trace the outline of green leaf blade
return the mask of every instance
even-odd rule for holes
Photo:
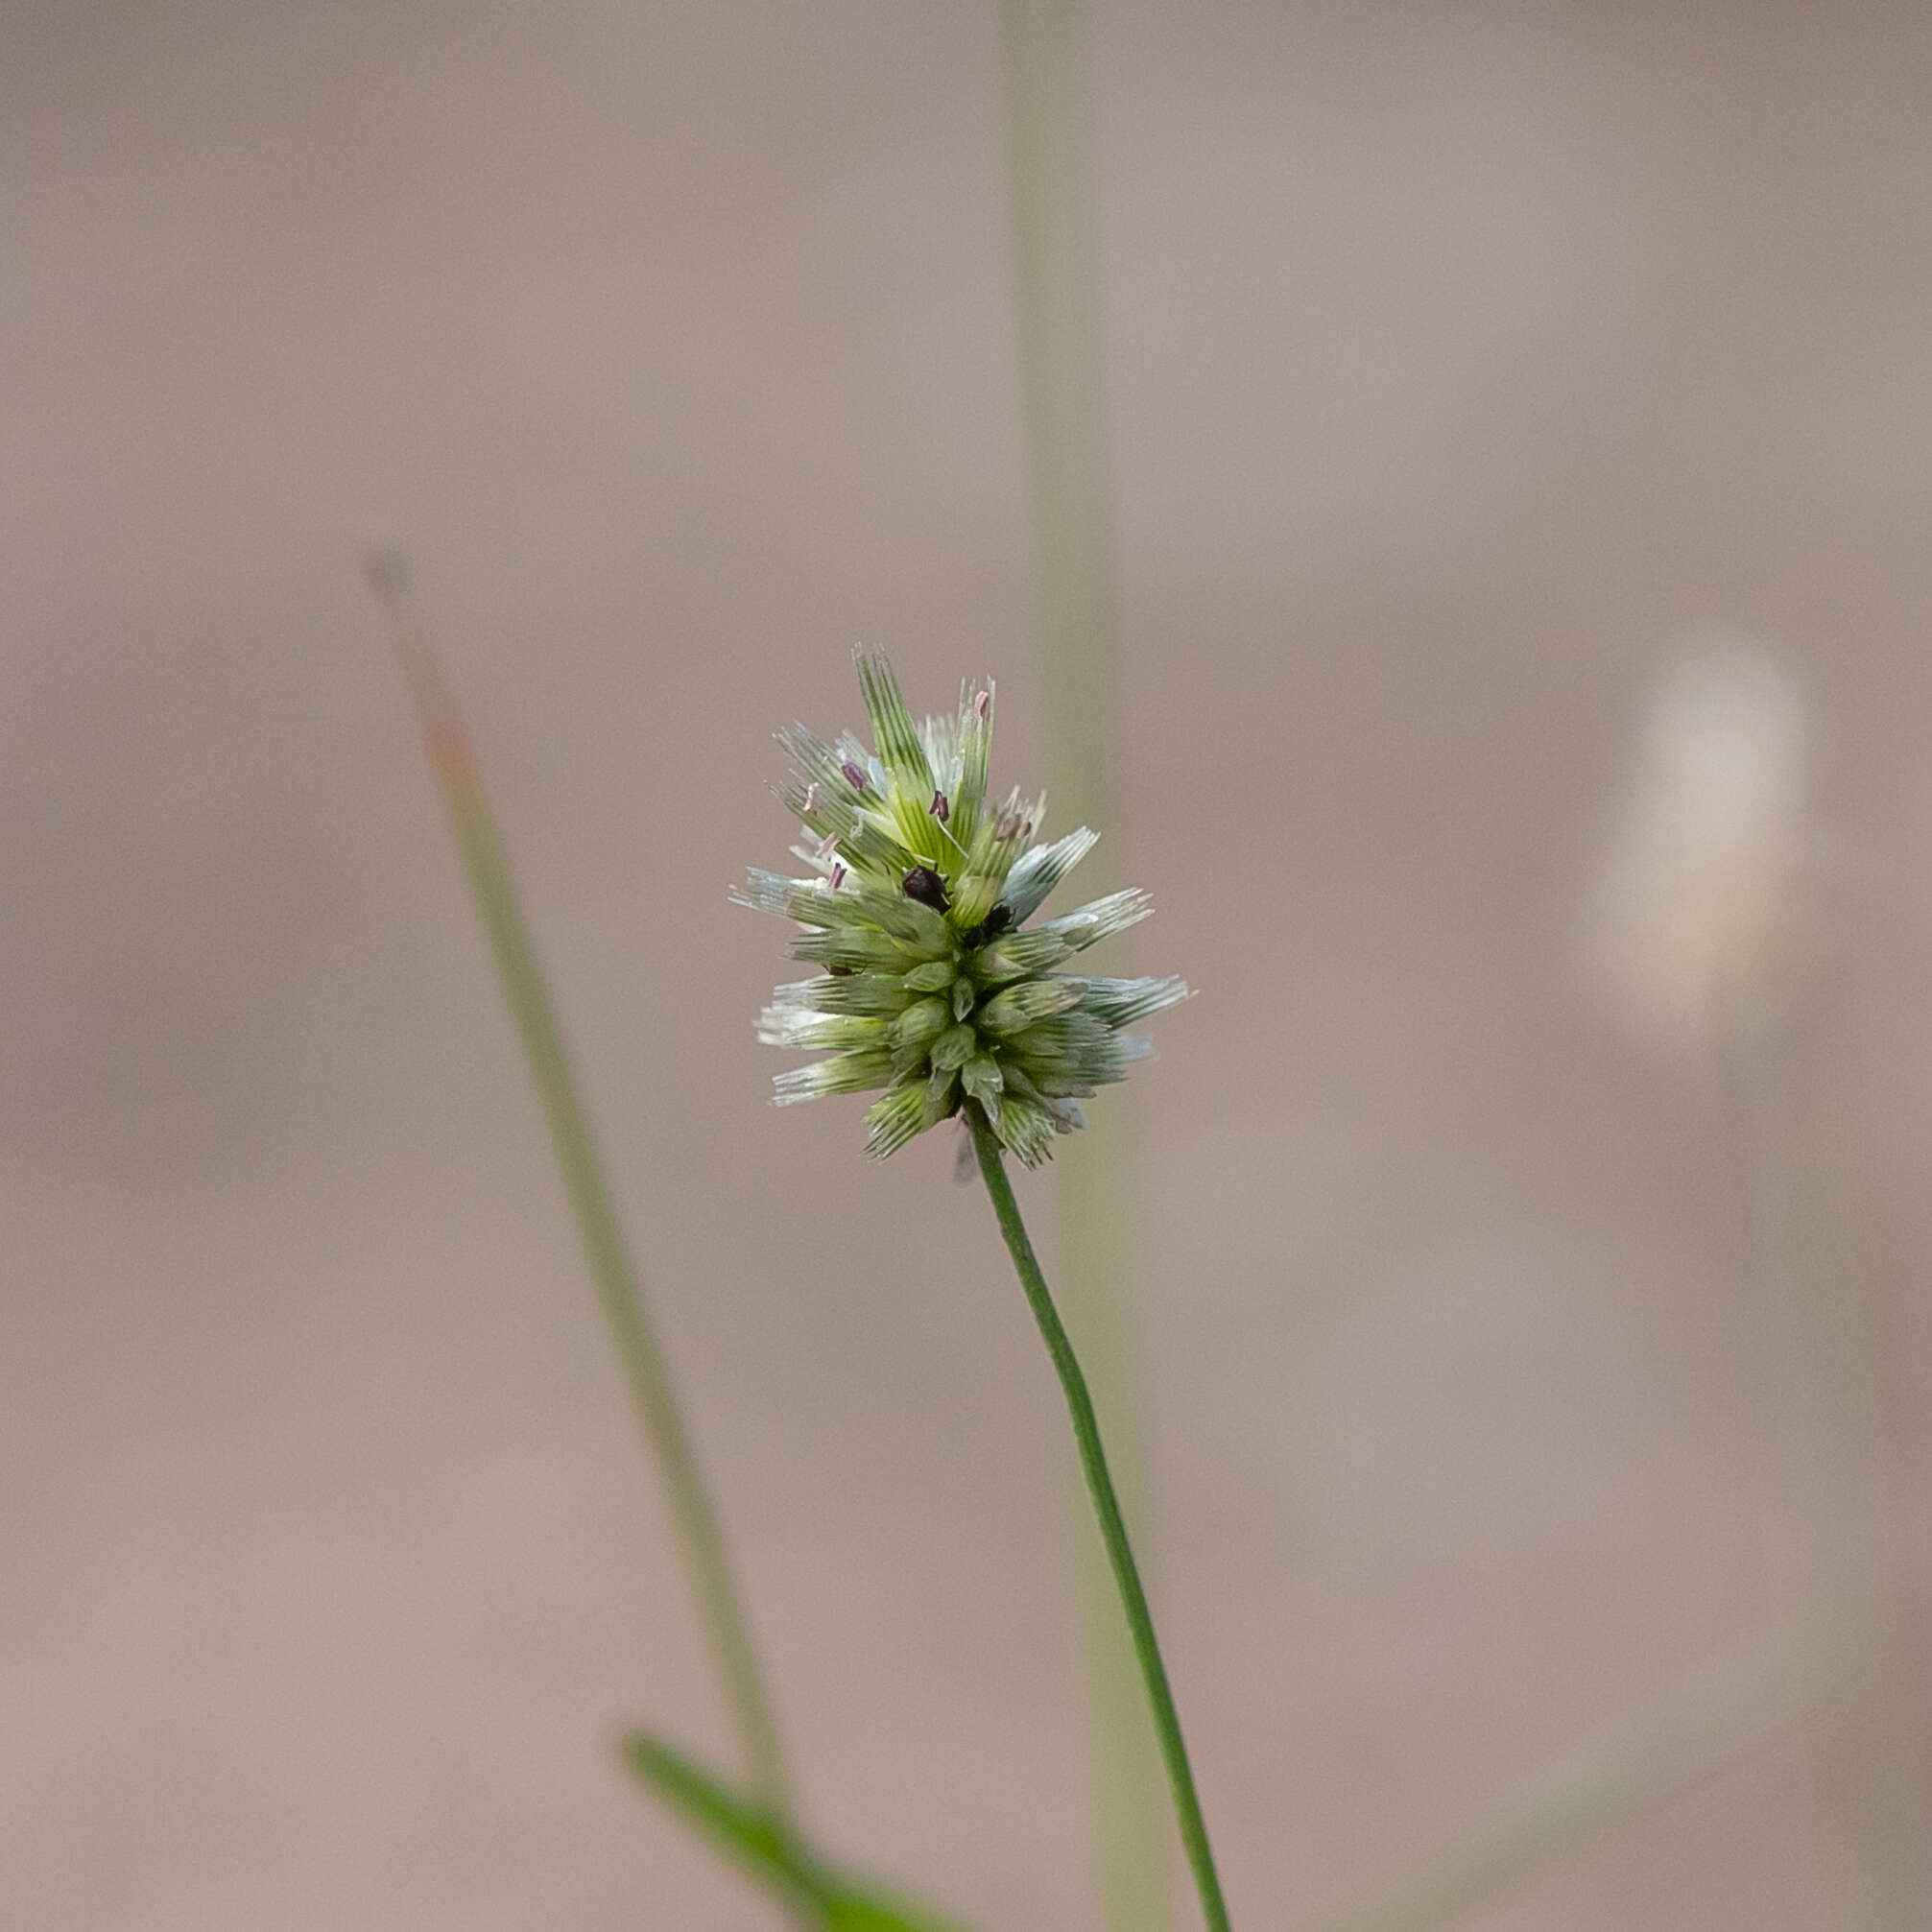
[[[769,1808],[735,1792],[721,1778],[662,1739],[642,1730],[627,1733],[620,1750],[627,1767],[675,1813],[703,1835],[805,1923],[816,1923],[828,1932],[966,1932],[960,1923],[907,1903],[865,1881],[826,1868]]]

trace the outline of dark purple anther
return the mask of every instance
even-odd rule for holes
[[[905,874],[902,890],[905,896],[918,901],[941,913],[947,912],[950,903],[942,878],[933,869],[923,866],[914,866]]]
[[[995,939],[1011,925],[1013,916],[1011,907],[1003,902],[994,906],[985,920],[963,935],[961,943],[969,949],[975,948]]]
[[[949,817],[949,808],[943,790],[936,789],[929,809],[929,815],[935,817],[941,823],[945,823]]]
[[[854,789],[861,790],[865,789],[868,782],[866,775],[854,761],[847,760],[842,764],[842,771],[847,781]]]
[[[836,894],[847,875],[847,869],[843,863],[835,863],[828,881],[828,889]]]

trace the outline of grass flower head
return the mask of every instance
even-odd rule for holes
[[[831,1055],[776,1077],[778,1105],[840,1093],[884,1089],[868,1113],[867,1152],[881,1157],[976,1101],[1002,1143],[1030,1167],[1049,1157],[1054,1136],[1084,1125],[1079,1103],[1152,1051],[1148,1040],[1122,1029],[1187,995],[1180,978],[1106,979],[1056,971],[1077,953],[1150,914],[1149,895],[1131,888],[1031,926],[1027,922],[1097,839],[1086,827],[1040,842],[1044,799],[992,800],[987,790],[993,710],[992,684],[964,686],[957,713],[914,722],[884,656],[859,653],[856,664],[875,749],[846,733],[829,745],[798,724],[778,735],[796,769],[778,792],[806,833],[793,850],[811,872],[799,879],[754,869],[735,899],[798,924],[788,954],[823,968],[812,977],[778,988],[757,1025],[764,1043]]]

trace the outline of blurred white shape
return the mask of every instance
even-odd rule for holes
[[[1697,1055],[1724,1038],[1758,1033],[1785,1011],[1811,953],[1805,903],[1822,847],[1809,799],[1815,740],[1810,706],[1788,668],[1753,639],[1726,633],[1697,639],[1670,667],[1652,700],[1636,758],[1611,814],[1603,860],[1585,908],[1582,932],[1586,968],[1617,1015],[1640,1041],[1669,1054]]]

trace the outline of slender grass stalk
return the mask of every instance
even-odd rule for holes
[[[1112,746],[1114,575],[1089,129],[1079,11],[1073,0],[1002,0],[1000,18],[1023,437],[1031,524],[1034,630],[1049,767],[1069,823],[1112,824],[1108,777]],[[1125,1095],[1106,1108],[1058,1160],[1058,1280],[1109,1432],[1125,1517],[1146,1549],[1145,1459],[1137,1392],[1131,1253],[1123,1235],[1132,1209],[1132,1131]],[[1158,1932],[1168,1921],[1156,1747],[1139,1692],[1137,1663],[1116,1614],[1108,1555],[1084,1519],[1079,1532],[1097,1792],[1105,1922],[1112,1932]]]
[[[1426,1932],[1527,1881],[1532,1875],[1645,1809],[1700,1781],[1817,1704],[1828,1681],[1830,1655],[1815,1626],[1801,1624],[1782,1639],[1745,1645],[1703,1660],[1659,1691],[1610,1721],[1566,1753],[1493,1801],[1475,1818],[1363,1899],[1313,1921],[1308,1932]]]
[[[1022,421],[1032,535],[1035,628],[1056,799],[1076,823],[1109,823],[1114,567],[1100,321],[1097,229],[1091,185],[1090,141],[1080,13],[1076,0],[1002,0],[1000,15]]]
[[[1149,1470],[1139,1377],[1137,1301],[1133,1247],[1134,1134],[1133,1096],[1123,1089],[1088,1114],[1088,1127],[1057,1154],[1056,1258],[1066,1321],[1078,1344],[1098,1412],[1106,1419],[1111,1464],[1124,1517],[1144,1559],[1150,1557]],[[1139,1662],[1116,1610],[1110,1560],[1079,1494],[1067,1499],[1080,1552],[1080,1585],[1099,1835],[1103,1924],[1109,1932],[1165,1932],[1173,1920],[1167,1892],[1173,1861],[1157,1743],[1141,1692]]]
[[[1178,1820],[1209,1932],[1228,1932],[1229,1923],[1172,1693],[1103,1446],[1098,1422],[1085,1376],[1038,1262],[1004,1167],[1001,1145],[976,1100],[966,1109],[981,1172],[1016,1272],[1064,1393],[1088,1490],[1140,1668],[1172,1790]]]
[[[592,1133],[452,688],[412,593],[405,561],[393,553],[367,559],[368,579],[387,620],[390,635],[418,719],[430,764],[448,809],[473,891],[550,1129],[559,1165],[602,1309],[635,1411],[661,1478],[698,1611],[736,1729],[751,1788],[777,1826],[790,1833],[789,1781],[772,1705],[718,1517],[678,1399],[666,1356],[654,1331],[640,1274],[632,1258],[608,1190]]]

